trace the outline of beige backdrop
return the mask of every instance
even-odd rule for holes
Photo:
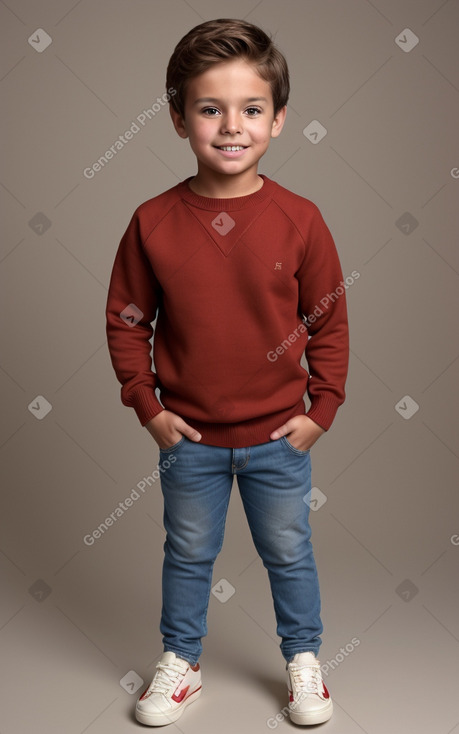
[[[313,448],[313,540],[320,575],[325,629],[320,658],[335,704],[335,716],[322,730],[342,734],[459,733],[459,706],[457,702],[459,512],[458,491],[458,274],[457,220],[459,183],[458,114],[458,0],[234,0],[231,4],[204,0],[42,0],[9,0],[0,3],[3,149],[0,197],[5,225],[0,270],[3,318],[1,459],[3,468],[0,553],[2,592],[0,603],[0,734],[112,734],[139,730],[131,713],[141,685],[151,678],[162,648],[159,630],[161,561],[164,538],[160,486],[157,480],[98,538],[92,533],[156,467],[159,451],[132,411],[122,406],[106,343],[104,311],[110,272],[118,243],[136,206],[197,171],[187,142],[175,136],[166,107],[156,101],[164,92],[165,67],[175,44],[193,25],[215,17],[243,17],[272,33],[290,64],[292,87],[286,126],[258,170],[318,204],[337,242],[344,274],[359,273],[348,290],[352,351],[346,401],[329,433]],[[287,730],[284,670],[266,573],[253,547],[236,484],[233,489],[224,546],[216,564],[202,664],[204,695],[171,730],[187,733]],[[101,170],[85,173],[126,130],[140,128]]]

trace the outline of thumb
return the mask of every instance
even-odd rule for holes
[[[270,435],[270,438],[274,440],[278,439],[285,435],[292,432],[293,429],[290,424],[290,421],[287,421],[287,422],[278,428],[273,431]]]
[[[176,427],[179,431],[189,439],[195,442],[199,442],[202,438],[201,434],[197,430],[193,428],[182,419],[181,419],[180,423]]]

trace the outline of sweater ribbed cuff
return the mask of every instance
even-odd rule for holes
[[[308,417],[320,426],[326,431],[328,431],[333,422],[338,409],[342,403],[335,398],[327,395],[322,395],[314,398],[310,408],[306,414]]]
[[[154,390],[148,387],[138,387],[129,397],[129,401],[126,405],[133,407],[140,422],[143,427],[154,417],[164,410],[164,408],[156,397]]]

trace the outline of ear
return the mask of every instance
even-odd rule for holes
[[[172,104],[169,104],[169,109],[171,118],[175,129],[179,136],[183,138],[187,138],[188,134],[187,132],[184,118],[176,111]]]
[[[275,138],[279,136],[281,132],[286,118],[287,110],[287,105],[281,108],[275,116],[272,124],[271,137]]]

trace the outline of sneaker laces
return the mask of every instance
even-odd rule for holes
[[[314,663],[300,666],[294,665],[290,665],[290,672],[292,680],[292,686],[299,701],[307,697],[309,694],[318,695],[322,695],[322,678],[319,665]]]
[[[159,662],[156,666],[157,670],[149,689],[148,694],[155,693],[167,694],[172,686],[176,687],[179,681],[179,677],[185,675],[186,671],[183,670],[183,667],[178,664],[170,663],[163,663]]]

